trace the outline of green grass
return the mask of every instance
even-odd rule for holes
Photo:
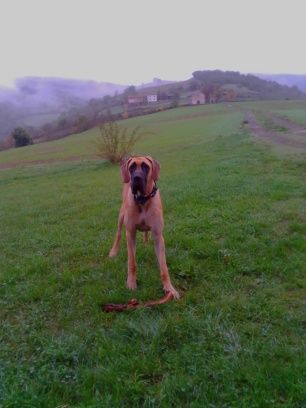
[[[219,126],[215,122],[216,116],[227,112],[231,115],[227,120],[231,121],[232,114],[231,113],[232,109],[221,105],[215,106],[206,106],[190,108],[182,108],[170,110],[159,113],[131,119],[123,122],[125,125],[133,127],[139,125],[150,131],[155,132],[156,137],[146,138],[138,145],[139,150],[154,149],[155,140],[157,140],[157,149],[160,149],[160,143],[167,144],[171,147],[174,139],[179,143],[187,144],[189,140],[193,141],[194,133],[202,130],[203,122],[203,117],[206,117],[205,128],[209,132],[211,126]],[[34,161],[47,161],[51,162],[58,161],[85,160],[95,157],[95,147],[93,143],[99,135],[98,129],[93,129],[86,132],[74,135],[61,139],[52,142],[32,145],[21,149],[11,149],[6,151],[0,152],[0,166],[5,163],[20,166],[26,163],[30,163]],[[171,137],[172,143],[162,139]],[[192,131],[192,135],[186,136],[186,132]],[[222,134],[222,123],[218,129]],[[177,122],[174,127],[173,121]],[[236,111],[236,116],[240,114]]]
[[[151,154],[161,162],[160,188],[165,210],[165,236],[168,264],[173,282],[182,294],[182,299],[150,310],[139,310],[121,314],[105,314],[99,309],[102,302],[125,302],[132,297],[145,300],[163,296],[152,244],[145,248],[139,235],[137,252],[139,289],[134,294],[125,289],[127,255],[124,238],[117,260],[107,258],[114,236],[121,195],[121,187],[118,167],[93,160],[91,141],[95,139],[95,130],[50,143],[0,153],[0,163],[42,160],[41,165],[21,167],[0,171],[0,254],[0,407],[187,407],[304,407],[306,400],[304,341],[305,317],[304,313],[306,248],[305,237],[305,153],[297,155],[288,150],[281,155],[275,153],[274,147],[253,139],[242,126],[243,109],[254,105],[233,104],[176,109],[127,121],[128,126],[138,124],[153,132],[137,145],[136,151]],[[278,104],[262,104],[263,109],[278,109]],[[65,162],[49,164],[51,160]]]
[[[289,117],[287,118],[294,121],[297,123],[298,123],[303,126],[306,126],[306,110],[304,105],[303,104],[300,108],[294,109],[285,109],[277,111],[280,113],[280,114]]]

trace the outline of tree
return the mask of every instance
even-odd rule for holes
[[[132,85],[128,87],[124,90],[124,91],[121,97],[123,102],[123,103],[127,103],[128,101],[128,97],[131,95],[135,95],[137,94],[136,87]]]
[[[188,90],[191,91],[195,91],[199,88],[199,84],[197,80],[193,79],[191,79],[188,84]]]
[[[202,88],[202,92],[204,93],[206,103],[215,103],[220,97],[220,88],[218,85],[210,84],[204,84]]]
[[[87,117],[85,115],[79,114],[76,119],[75,124],[76,129],[78,132],[82,132],[88,129],[89,129],[89,121]]]
[[[110,106],[112,100],[112,96],[108,95],[105,95],[102,99],[103,102],[105,106],[106,107]]]
[[[175,108],[179,106],[180,99],[180,95],[178,91],[174,90],[176,91],[173,91],[172,107]]]
[[[228,89],[225,96],[225,100],[228,101],[234,101],[236,97],[236,93],[235,90],[230,88],[231,89]]]
[[[32,139],[29,133],[24,129],[20,127],[17,128],[16,127],[12,133],[12,136],[14,140],[15,144],[15,147],[20,147],[29,145],[34,143],[33,142]]]
[[[128,94],[127,95],[131,94],[135,94],[137,93],[136,88],[134,85],[132,85],[128,87],[124,90],[124,94]]]

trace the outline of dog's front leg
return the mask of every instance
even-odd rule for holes
[[[137,288],[136,277],[136,258],[135,260],[136,252],[136,230],[126,230],[127,245],[128,255],[128,268],[127,287],[132,290],[133,290]]]
[[[156,255],[158,260],[163,287],[166,292],[170,292],[173,296],[173,297],[178,299],[180,297],[179,294],[173,286],[171,282],[170,278],[166,261],[165,248],[164,239],[162,233],[154,233],[153,231],[154,238],[154,242]]]
[[[124,219],[124,210],[123,206],[122,206],[119,213],[117,230],[114,243],[113,242],[113,246],[110,252],[109,251],[109,256],[110,258],[114,258],[117,254],[119,249],[121,237],[121,233]]]

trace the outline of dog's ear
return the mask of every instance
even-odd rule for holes
[[[124,183],[128,183],[130,180],[130,176],[128,167],[130,162],[132,158],[126,157],[128,158],[123,159],[120,164],[121,175],[123,182]]]
[[[153,181],[157,181],[159,178],[160,170],[160,166],[159,162],[152,158],[153,157],[147,156],[145,157],[151,162],[152,166],[152,177]]]

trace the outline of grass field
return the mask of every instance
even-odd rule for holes
[[[107,256],[114,236],[120,203],[121,187],[118,167],[96,160],[92,142],[98,135],[94,130],[53,142],[0,152],[0,215],[1,219],[0,242],[0,407],[12,408],[45,407],[79,408],[122,407],[289,407],[306,407],[305,322],[305,274],[306,254],[305,231],[305,150],[281,145],[252,136],[243,122],[244,112],[251,109],[286,113],[287,117],[305,123],[306,103],[280,102],[264,102],[175,109],[126,121],[129,126],[140,125],[154,133],[139,142],[135,152],[150,154],[161,162],[160,188],[165,210],[165,237],[169,269],[174,284],[182,294],[181,299],[150,310],[143,309],[121,314],[105,314],[99,309],[102,302],[124,302],[133,297],[144,300],[163,296],[152,244],[145,248],[139,235],[137,252],[139,289],[131,294],[125,287],[127,257],[124,238],[118,259],[110,260]]]

